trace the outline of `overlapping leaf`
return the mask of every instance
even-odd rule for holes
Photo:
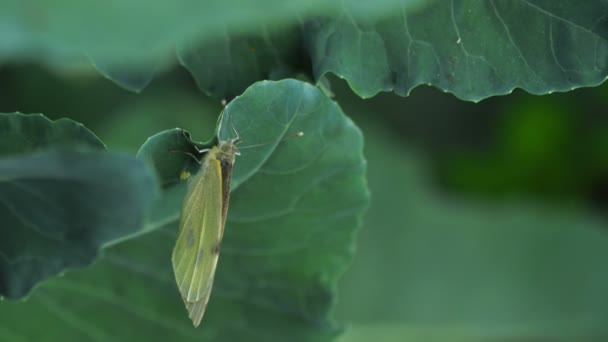
[[[195,340],[232,341],[236,340],[267,341],[330,341],[340,331],[331,318],[336,280],[352,258],[352,238],[368,199],[365,183],[361,133],[320,90],[302,82],[287,80],[279,82],[262,82],[255,85],[229,104],[220,133],[222,140],[233,135],[232,123],[243,141],[234,171],[233,192],[214,288],[206,315],[199,329],[193,329],[175,285],[170,263],[185,182],[178,179],[183,170],[196,171],[196,162],[189,156],[178,151],[194,152],[181,130],[171,130],[151,138],[141,149],[139,157],[154,163],[165,184],[164,204],[156,207],[166,212],[150,216],[147,229],[155,231],[108,249],[104,258],[87,270],[67,273],[65,277],[45,283],[26,303],[3,303],[0,308],[0,334],[39,340],[115,340],[130,339],[190,341]],[[26,317],[35,317],[41,329],[29,330]],[[298,131],[305,132],[302,138],[281,142],[282,138]],[[257,147],[245,147],[267,142]]]
[[[433,0],[415,12],[401,7],[390,17],[380,20],[374,18],[354,20],[349,15],[312,21],[306,28],[316,78],[331,72],[347,80],[353,89],[363,97],[370,97],[381,91],[392,91],[405,96],[415,87],[422,84],[432,85],[466,100],[477,101],[489,96],[510,93],[516,86],[534,94],[542,94],[601,84],[608,75],[608,4],[602,0],[581,2],[573,0],[552,1],[542,0],[495,0],[489,1],[467,0],[440,1]]]
[[[53,122],[40,115],[2,114],[0,118],[0,151],[4,158],[0,159],[0,295],[12,298],[24,297],[38,282],[71,268],[89,265],[97,255],[101,246],[135,233],[142,227],[145,210],[155,194],[155,179],[143,163],[131,157],[106,153],[101,142],[80,124],[64,119]]]
[[[228,96],[244,87],[240,82],[273,77],[272,70],[277,70],[309,73],[308,63],[312,64],[314,75],[318,80],[328,73],[333,73],[346,80],[361,97],[370,97],[382,91],[392,91],[405,96],[418,85],[432,85],[466,100],[476,101],[491,96],[509,93],[516,87],[535,94],[542,94],[601,84],[608,75],[608,22],[606,18],[607,4],[601,0],[588,1],[582,6],[577,1],[515,1],[499,0],[489,1],[467,0],[444,1],[430,0],[423,6],[410,8],[407,1],[394,4],[391,15],[358,17],[344,7],[340,15],[327,15],[321,18],[304,18],[300,34],[293,35],[290,45],[279,39],[285,35],[285,31],[267,29],[261,34],[245,36],[227,33],[217,38],[215,44],[204,44],[190,51],[183,60],[184,65],[191,71],[203,91],[220,96]],[[309,52],[304,53],[298,44],[303,36]]]
[[[130,63],[134,66],[153,65],[170,57],[174,50],[175,44],[195,39],[204,42],[216,39],[226,32],[246,33],[261,23],[269,24],[274,28],[295,22],[302,16],[337,13],[343,8],[348,8],[356,15],[385,14],[397,0],[382,0],[371,3],[349,0],[338,2],[318,0],[269,0],[252,2],[239,0],[194,1],[190,0],[169,1],[165,0],[151,2],[140,0],[128,0],[99,3],[89,1],[55,0],[31,4],[16,0],[1,0],[0,5],[0,21],[2,25],[0,32],[0,58],[21,58],[59,64],[73,61],[74,57],[86,55],[94,57],[97,62],[106,65]],[[408,0],[408,3],[415,4],[421,0]]]

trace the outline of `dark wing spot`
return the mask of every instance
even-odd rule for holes
[[[217,255],[218,253],[219,255],[221,245],[221,241],[218,241],[213,247],[212,253]]]

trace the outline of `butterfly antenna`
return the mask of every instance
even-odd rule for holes
[[[232,130],[236,137],[235,140],[238,141],[240,140],[240,137],[238,133],[235,128],[234,124],[232,120],[232,116],[230,112],[229,116],[229,120]]]
[[[218,128],[218,132],[221,131],[221,126],[223,122],[223,116],[225,115],[225,111],[227,104],[227,103],[226,99],[222,99],[221,102],[222,108],[223,106],[222,112],[220,115],[220,123]],[[238,133],[235,128],[232,118],[232,113],[229,113],[228,116],[229,121],[233,132],[236,137],[235,139],[236,141],[240,140],[240,137]]]

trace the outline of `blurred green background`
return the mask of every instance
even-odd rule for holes
[[[359,234],[354,264],[341,280],[335,318],[346,323],[346,332],[340,341],[471,341],[604,340],[608,335],[608,274],[602,266],[608,262],[608,232],[604,215],[608,206],[608,127],[606,86],[538,97],[517,91],[507,96],[487,99],[477,104],[464,102],[432,88],[419,87],[407,99],[386,93],[367,100],[358,99],[341,80],[330,80],[339,105],[361,128],[365,136],[372,204]],[[207,140],[213,132],[215,119],[221,108],[220,102],[200,94],[188,73],[181,68],[165,73],[140,94],[129,93],[85,67],[61,74],[31,65],[4,65],[0,67],[0,112],[43,113],[52,118],[67,117],[84,123],[112,149],[136,152],[146,138],[164,129],[182,127],[191,131],[196,140]]]

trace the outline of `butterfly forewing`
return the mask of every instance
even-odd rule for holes
[[[201,320],[210,295],[214,275],[218,259],[218,250],[223,229],[222,171],[217,148],[212,148],[205,157],[200,171],[189,181],[188,189],[182,211],[178,236],[172,257],[173,267],[178,287],[194,325],[198,326]]]

